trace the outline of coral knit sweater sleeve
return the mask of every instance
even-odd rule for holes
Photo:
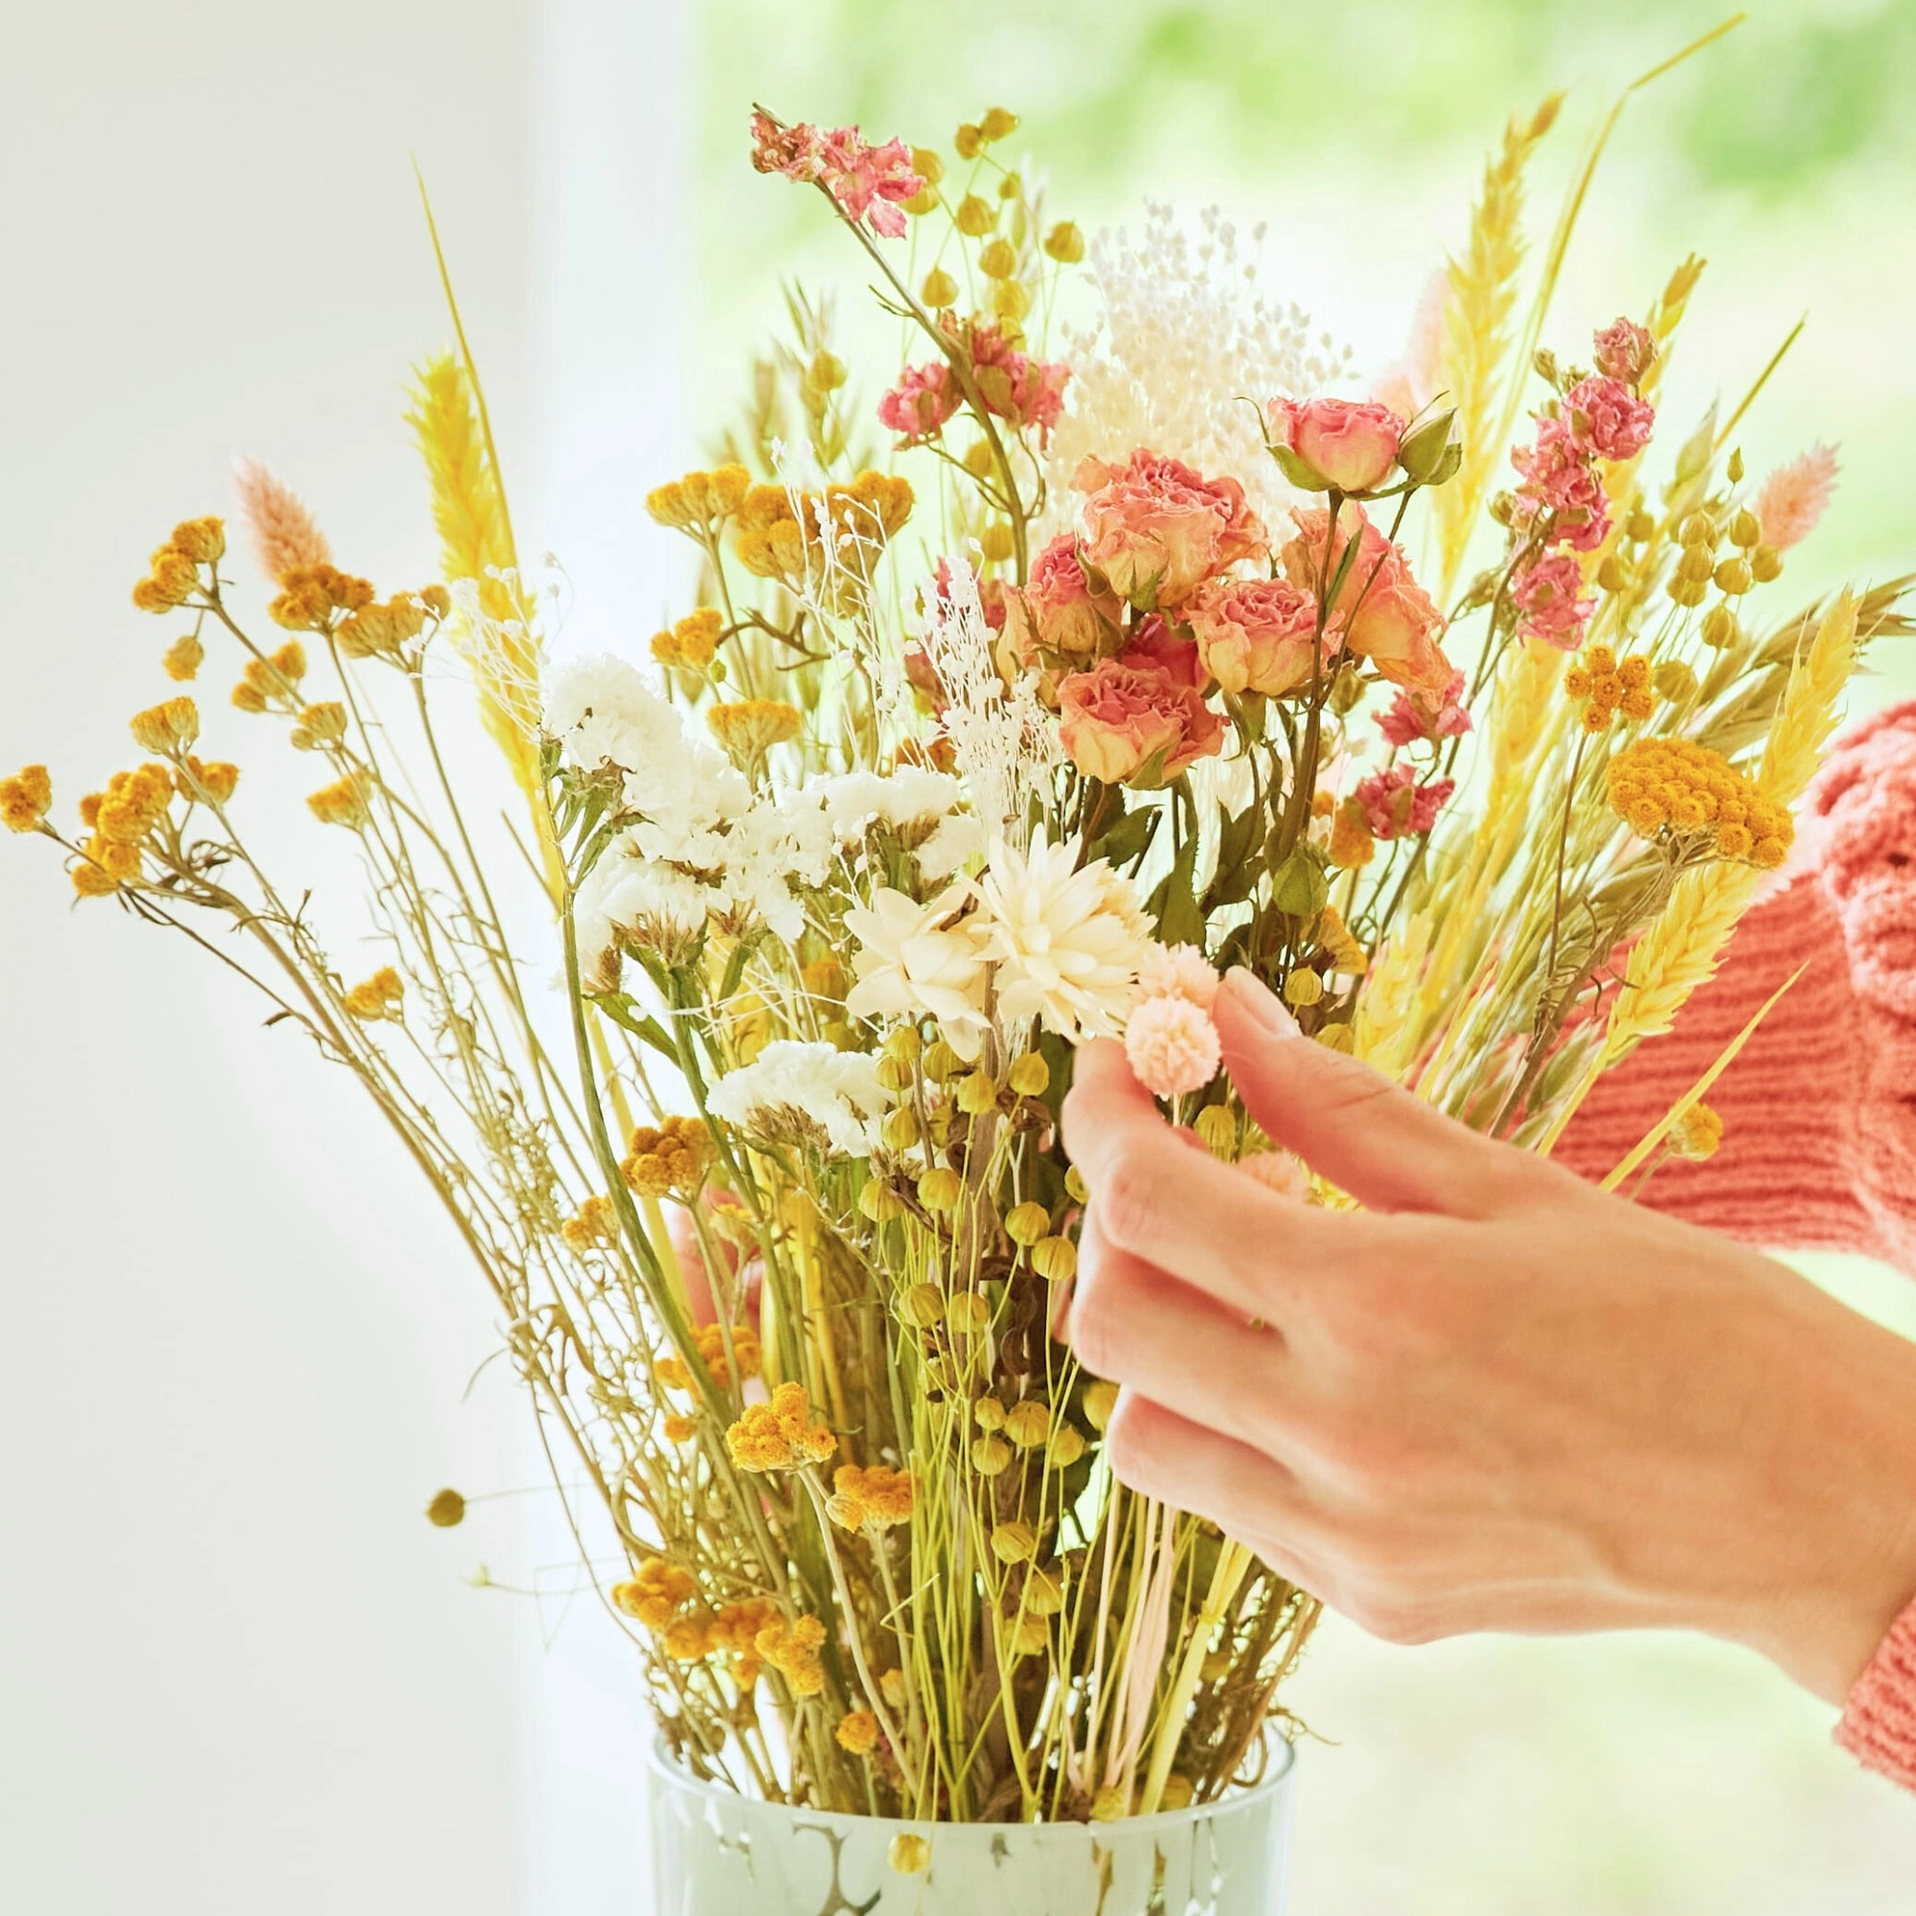
[[[1716,977],[1693,996],[1670,1035],[1647,1042],[1600,1082],[1558,1146],[1557,1159],[1594,1180],[1605,1175],[1701,1076],[1786,978],[1806,967],[1707,1096],[1724,1124],[1721,1146],[1706,1163],[1665,1162],[1645,1190],[1646,1204],[1769,1249],[1831,1248],[1863,1253],[1916,1273],[1916,700],[1866,720],[1840,740],[1806,801],[1799,828],[1803,854],[1789,883],[1748,912]],[[1835,1735],[1861,1761],[1916,1792],[1916,1596],[1856,1685]]]

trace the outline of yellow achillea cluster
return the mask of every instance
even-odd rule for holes
[[[825,1626],[817,1617],[806,1615],[789,1624],[774,1623],[759,1631],[754,1644],[761,1658],[784,1676],[794,1696],[802,1698],[820,1694],[824,1686],[824,1672],[818,1656],[826,1637]]]
[[[191,754],[186,754],[175,774],[175,786],[180,795],[190,800],[206,800],[222,806],[230,800],[237,786],[240,768],[230,762],[220,761],[206,762]]]
[[[350,1016],[364,1022],[399,1021],[404,992],[404,982],[394,967],[386,966],[379,969],[369,978],[354,986],[345,994],[344,1006]]]
[[[321,823],[339,825],[354,829],[362,828],[370,818],[367,783],[362,774],[351,773],[307,797],[306,802],[311,812]]]
[[[913,1507],[913,1479],[909,1471],[896,1471],[881,1465],[864,1468],[847,1464],[834,1472],[834,1493],[827,1501],[827,1512],[833,1522],[847,1530],[887,1528],[910,1521]]]
[[[657,1198],[673,1191],[688,1198],[695,1196],[705,1179],[715,1156],[715,1146],[708,1127],[700,1117],[666,1116],[658,1127],[640,1126],[633,1131],[629,1143],[629,1154],[620,1167],[627,1183],[640,1196]]]
[[[561,1235],[565,1243],[576,1252],[613,1245],[618,1240],[618,1225],[611,1201],[603,1196],[593,1196],[586,1199],[575,1214],[561,1225]]]
[[[176,682],[186,682],[194,679],[204,658],[204,647],[196,634],[187,633],[175,640],[162,655],[162,668],[168,677]]]
[[[1608,731],[1618,715],[1638,723],[1651,717],[1655,704],[1651,661],[1642,655],[1617,659],[1611,647],[1599,644],[1589,647],[1578,664],[1566,671],[1562,685],[1568,698],[1583,705],[1583,729],[1591,735]]]
[[[348,713],[344,703],[329,700],[316,702],[301,709],[288,736],[289,742],[298,750],[315,750],[342,742],[348,728]]]
[[[678,1445],[689,1442],[696,1434],[697,1424],[695,1417],[679,1414],[668,1414],[662,1421],[662,1430],[668,1441]]]
[[[303,645],[296,639],[284,643],[268,658],[249,659],[231,694],[231,703],[238,709],[256,714],[265,712],[276,697],[290,700],[298,683],[307,672],[307,657]]]
[[[1724,1127],[1722,1117],[1709,1106],[1697,1102],[1672,1127],[1666,1138],[1667,1149],[1673,1157],[1694,1161],[1704,1161],[1714,1156],[1721,1143]]]
[[[742,1690],[748,1688],[757,1680],[761,1664],[757,1641],[759,1634],[778,1625],[779,1615],[775,1601],[765,1597],[754,1597],[722,1605],[711,1620],[707,1632],[710,1652],[731,1654],[735,1659],[734,1676]]]
[[[856,1710],[845,1715],[836,1726],[835,1737],[840,1746],[853,1755],[862,1756],[870,1754],[877,1744],[879,1735],[879,1724],[875,1714],[867,1710]]]
[[[646,497],[646,512],[658,523],[672,529],[704,533],[739,510],[751,489],[750,475],[743,465],[729,464],[710,472],[694,471],[652,490]]]
[[[268,616],[284,629],[325,631],[336,614],[354,614],[373,604],[376,594],[371,581],[343,572],[329,564],[289,569],[281,578],[282,591],[268,604]]]
[[[762,1353],[755,1332],[744,1326],[735,1326],[728,1335],[723,1326],[708,1323],[696,1331],[696,1350],[716,1389],[730,1389],[735,1374],[741,1380],[759,1375]],[[692,1390],[694,1381],[686,1364],[677,1356],[661,1358],[653,1365],[655,1378],[669,1389]]]
[[[739,509],[735,551],[746,571],[799,588],[816,585],[827,569],[826,537],[830,539],[830,562],[857,577],[868,577],[881,552],[908,520],[913,506],[913,491],[906,480],[866,469],[848,485],[830,486],[822,493],[792,494],[776,484],[753,486]]]
[[[1718,752],[1682,739],[1638,739],[1618,753],[1607,769],[1608,804],[1641,836],[1653,839],[1667,828],[1680,835],[1701,835],[1723,859],[1773,870],[1784,863],[1794,832],[1788,809],[1765,796]]]
[[[33,764],[0,781],[0,819],[12,832],[21,833],[38,830],[51,807],[52,791],[50,773],[45,765]]]
[[[710,707],[708,714],[709,727],[729,758],[743,769],[749,770],[773,747],[797,737],[802,719],[798,709],[783,700],[749,699]]]
[[[169,540],[155,551],[150,562],[148,575],[135,586],[132,597],[136,609],[157,613],[169,611],[187,602],[199,588],[201,567],[215,564],[225,551],[224,523],[216,516],[182,522],[174,530]]]
[[[701,670],[712,662],[723,631],[723,617],[715,608],[701,607],[680,620],[672,628],[656,633],[649,643],[652,655],[661,664]]]
[[[379,657],[397,661],[405,645],[422,631],[427,615],[442,621],[451,611],[451,597],[444,586],[434,584],[415,594],[396,594],[383,604],[367,604],[347,616],[334,631],[341,653],[350,658]]]
[[[826,1461],[836,1450],[836,1439],[827,1427],[811,1423],[811,1405],[804,1386],[789,1381],[776,1387],[769,1403],[751,1405],[726,1432],[727,1447],[736,1466],[747,1471],[773,1472]]]
[[[82,846],[82,859],[71,871],[75,889],[81,896],[100,896],[113,892],[120,883],[139,876],[141,844],[168,810],[175,788],[173,774],[165,765],[149,763],[135,770],[114,773],[103,792],[89,794],[80,801],[80,819],[92,833]]]
[[[177,696],[134,715],[129,728],[135,743],[148,752],[167,756],[195,743],[199,729],[199,713],[195,701],[189,696]]]
[[[614,1585],[608,1595],[615,1607],[655,1632],[663,1632],[697,1593],[697,1582],[690,1572],[660,1556],[645,1559],[632,1579]]]

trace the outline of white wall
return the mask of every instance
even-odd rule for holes
[[[595,1911],[549,1862],[563,1838],[632,1799],[619,1777],[567,1825],[570,1787],[545,1773],[555,1748],[588,1771],[629,1755],[639,1724],[588,1610],[574,1614],[549,1670],[531,1604],[461,1583],[478,1562],[509,1578],[559,1555],[535,1495],[480,1505],[462,1531],[431,1530],[419,1508],[442,1481],[476,1492],[537,1481],[504,1371],[460,1394],[496,1341],[473,1272],[349,1081],[317,1064],[204,958],[93,904],[74,910],[48,847],[0,842],[0,1909],[70,1916]],[[670,91],[644,7],[522,0],[68,1],[8,16],[0,95],[0,762],[49,761],[64,808],[132,753],[123,719],[168,690],[155,663],[172,627],[132,611],[127,590],[176,517],[225,507],[228,456],[260,454],[306,491],[344,560],[389,588],[423,579],[435,557],[423,488],[400,421],[405,363],[446,336],[407,161],[416,152],[430,180],[510,468],[527,476],[526,545],[566,554],[597,632],[642,474],[629,346],[649,207],[635,175],[658,121],[632,74]],[[305,790],[304,767],[222,705],[217,677],[201,688],[214,750],[239,758],[260,811]],[[571,423],[544,448],[532,436],[535,388]],[[554,518],[597,496],[575,550]],[[601,302],[582,324],[553,302],[568,286]]]

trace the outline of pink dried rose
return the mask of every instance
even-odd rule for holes
[[[1208,1011],[1188,999],[1169,995],[1148,998],[1135,1006],[1128,1017],[1125,1034],[1126,1055],[1139,1082],[1155,1097],[1172,1098],[1200,1090],[1216,1076],[1222,1058],[1219,1034]]]
[[[1564,396],[1563,407],[1572,435],[1578,443],[1609,462],[1621,462],[1636,457],[1649,443],[1655,419],[1654,408],[1637,396],[1625,382],[1607,375],[1593,375],[1578,382]]]
[[[1600,373],[1634,387],[1638,386],[1657,356],[1656,343],[1648,330],[1623,316],[1595,334],[1595,362]]]
[[[1441,693],[1450,683],[1456,671],[1438,643],[1446,622],[1416,580],[1401,550],[1372,524],[1360,506],[1345,502],[1338,512],[1334,545],[1328,508],[1294,509],[1297,536],[1283,546],[1278,557],[1284,574],[1297,586],[1315,596],[1323,578],[1335,579],[1353,537],[1358,545],[1330,611],[1330,630],[1348,654],[1368,660],[1383,677],[1408,688]]]
[[[826,132],[808,124],[785,126],[761,109],[752,114],[753,162],[756,170],[826,187],[848,220],[867,223],[877,235],[900,238],[906,229],[903,203],[917,196],[927,183],[912,167],[910,149],[898,138],[873,147],[854,126]]]
[[[1204,581],[1241,561],[1261,556],[1269,550],[1266,531],[1246,502],[1241,484],[1229,477],[1207,480],[1181,462],[1139,448],[1120,466],[1087,457],[1077,469],[1071,484],[1087,496],[1082,515],[1086,529],[1085,556],[1120,596],[1143,608],[1178,606]]]
[[[1382,840],[1428,833],[1434,826],[1439,811],[1454,793],[1455,781],[1445,777],[1418,783],[1412,766],[1401,763],[1360,782],[1353,795],[1365,814],[1375,838]]]
[[[1534,446],[1512,450],[1512,462],[1525,482],[1518,490],[1513,526],[1522,531],[1548,517],[1551,537],[1584,551],[1597,549],[1609,532],[1609,500],[1591,465],[1591,449],[1579,444],[1569,425],[1559,417],[1540,418]]]
[[[1377,717],[1378,728],[1389,745],[1400,750],[1420,741],[1429,742],[1460,736],[1472,729],[1472,719],[1462,703],[1465,684],[1464,674],[1459,670],[1442,693],[1399,691],[1391,706]]]
[[[946,422],[960,409],[962,394],[948,364],[941,359],[904,370],[898,385],[880,399],[877,416],[883,425],[899,435],[900,447],[912,446],[938,434]]]
[[[1800,542],[1814,529],[1827,507],[1838,469],[1836,450],[1819,443],[1795,460],[1769,474],[1760,490],[1753,508],[1764,542],[1780,552]]]
[[[1511,583],[1511,597],[1521,616],[1518,628],[1519,637],[1539,639],[1563,650],[1575,650],[1581,643],[1585,626],[1595,606],[1594,597],[1585,594],[1582,567],[1570,553],[1559,551],[1531,559],[1518,570]]]
[[[1196,692],[1166,671],[1106,658],[1089,671],[1071,675],[1059,682],[1060,740],[1073,764],[1086,776],[1113,783],[1134,780],[1158,784],[1167,783],[1200,758],[1216,753],[1223,742],[1224,724]]]
[[[1286,449],[1325,484],[1345,493],[1366,493],[1378,488],[1390,471],[1405,431],[1405,420],[1376,400],[1357,402],[1323,399],[1305,401],[1273,399],[1267,408],[1272,443]]]
[[[1004,417],[1020,428],[1036,427],[1041,446],[1048,443],[1049,434],[1061,416],[1064,389],[1071,371],[1063,362],[1043,362],[1014,346],[997,326],[974,322],[968,329],[968,344],[975,382],[988,411]]]
[[[1279,697],[1309,683],[1312,678],[1317,610],[1315,597],[1285,579],[1243,580],[1223,577],[1206,583],[1181,610],[1182,621],[1191,628],[1203,668],[1227,695],[1240,696],[1247,692]]]
[[[1124,604],[1113,592],[1093,592],[1078,554],[1078,539],[1066,532],[1055,537],[1032,562],[1026,587],[1007,591],[1007,634],[1024,666],[1038,663],[1042,654],[1084,661],[1112,647],[1117,640]]]
[[[1161,672],[1180,688],[1195,691],[1203,690],[1205,676],[1195,642],[1174,632],[1161,615],[1152,614],[1143,619],[1120,655],[1123,663],[1134,667]]]

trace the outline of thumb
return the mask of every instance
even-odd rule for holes
[[[1421,1211],[1476,1218],[1495,1210],[1504,1149],[1440,1113],[1356,1058],[1305,1039],[1285,1005],[1246,969],[1229,971],[1213,1007],[1224,1061],[1248,1113],[1278,1144],[1300,1155],[1313,1169],[1369,1208],[1382,1211]]]

